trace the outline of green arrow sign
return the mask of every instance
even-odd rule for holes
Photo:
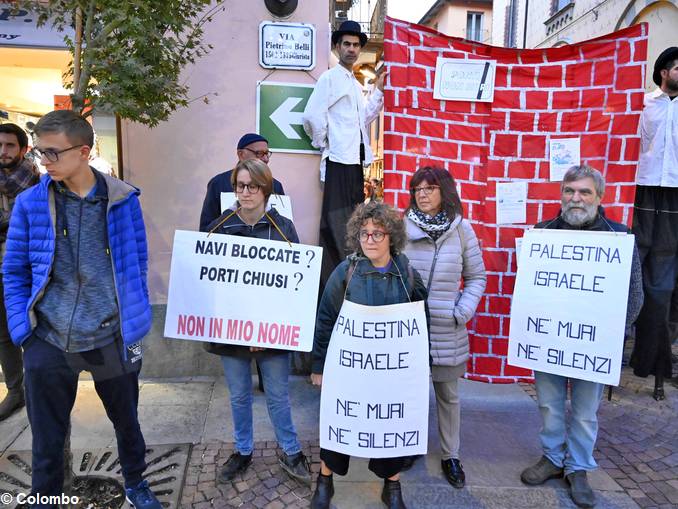
[[[320,153],[311,144],[311,140],[304,131],[302,125],[302,114],[314,87],[309,85],[289,83],[259,82],[257,86],[257,131],[269,141],[269,149],[278,152],[309,153]]]

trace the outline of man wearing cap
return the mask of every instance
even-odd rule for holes
[[[373,159],[369,141],[368,125],[377,118],[383,105],[384,73],[377,78],[375,88],[366,101],[363,95],[361,86],[353,74],[353,67],[367,41],[367,36],[362,32],[359,23],[345,20],[332,35],[332,44],[339,58],[339,64],[321,75],[310,97],[303,116],[303,125],[314,146],[322,151],[320,171],[320,178],[324,186],[320,225],[319,244],[323,249],[323,260],[321,276],[321,288],[334,269],[346,256],[345,247],[346,224],[356,205],[364,201],[363,182],[363,166],[371,163]]]
[[[228,192],[233,192],[231,181],[232,169],[223,173],[217,175],[210,180],[207,186],[207,190],[202,209],[200,220],[200,231],[205,231],[208,225],[221,215],[222,211],[221,206],[221,193]],[[268,164],[272,153],[268,150],[268,143],[267,139],[260,135],[255,133],[247,133],[241,137],[237,145],[237,156],[239,161],[256,158]],[[274,178],[273,181],[273,193],[280,195],[285,195],[282,184]]]
[[[678,98],[678,47],[669,47],[661,53],[655,62],[653,80],[659,88],[652,93],[646,94],[640,122],[641,142],[641,151],[637,175],[637,186],[634,210],[633,229],[639,250],[642,266],[645,302],[636,324],[635,343],[630,363],[636,376],[644,377],[655,375],[655,388],[653,396],[656,400],[664,399],[663,379],[672,377],[671,342],[669,323],[672,297],[678,276]]]

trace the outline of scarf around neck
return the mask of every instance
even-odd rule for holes
[[[433,216],[426,214],[414,206],[407,211],[407,217],[411,220],[421,229],[425,232],[435,241],[449,229],[451,225],[451,221],[444,210]]]
[[[36,184],[39,180],[39,172],[36,166],[28,159],[24,158],[14,169],[0,169],[0,193],[10,198],[14,198],[20,193],[26,189]]]

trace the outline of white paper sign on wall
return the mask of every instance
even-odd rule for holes
[[[434,98],[439,100],[492,102],[494,98],[494,87],[496,67],[496,60],[468,60],[452,58],[445,58],[439,57],[436,62],[436,69],[433,94]]]

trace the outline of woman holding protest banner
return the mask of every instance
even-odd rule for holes
[[[460,409],[457,382],[465,373],[470,350],[466,323],[473,317],[486,285],[486,273],[478,240],[469,222],[462,217],[462,206],[453,177],[443,168],[423,167],[414,174],[410,182],[410,204],[404,215],[408,241],[405,251],[427,286],[431,322],[430,335],[432,364],[431,371],[436,398],[439,433],[442,451],[441,465],[446,480],[457,489],[465,485],[465,475],[459,457],[460,433]]]
[[[224,464],[219,476],[221,482],[231,481],[237,474],[245,471],[251,463],[253,447],[252,380],[251,365],[254,357],[263,375],[266,400],[270,419],[283,454],[279,458],[280,466],[294,478],[310,484],[311,479],[308,461],[302,451],[291,416],[288,388],[289,362],[289,352],[285,350],[207,343],[206,348],[208,352],[220,355],[230,396],[234,428],[235,451]],[[267,205],[273,190],[273,178],[270,170],[265,163],[257,159],[248,159],[238,163],[231,176],[231,182],[237,198],[237,202],[207,227],[207,232],[295,243],[299,242],[298,235],[292,222]]]
[[[327,373],[326,356],[329,362],[328,351],[338,346],[329,344],[335,340],[335,324],[346,314],[346,308],[354,304],[385,308],[389,305],[407,303],[419,304],[420,315],[426,322],[425,307],[426,291],[420,276],[411,266],[406,256],[401,253],[406,241],[404,225],[397,211],[384,203],[372,202],[358,206],[347,224],[347,244],[354,252],[335,269],[325,287],[318,310],[313,351],[312,384],[322,386],[323,395],[330,390],[346,390],[341,381],[334,380],[335,387],[327,386],[331,379],[327,377],[323,386],[323,372]],[[348,471],[350,455],[324,448],[321,440],[321,467],[311,505],[314,509],[329,508],[334,491],[332,474],[345,475]],[[385,481],[380,499],[390,508],[404,508],[399,478],[403,463],[404,457],[371,457],[368,468]],[[427,379],[428,372],[428,350],[426,325],[422,323],[423,355],[421,365]],[[364,345],[369,335],[372,340],[380,336],[368,333],[364,327],[357,327],[363,335],[360,340]],[[381,426],[387,431],[395,425],[396,419],[384,421]],[[386,379],[395,382],[398,375],[395,371],[386,374]],[[385,351],[393,347],[393,341],[387,341],[383,347]],[[359,354],[351,359],[368,359],[367,355]],[[424,395],[427,404],[428,384],[425,382]],[[387,398],[396,396],[387,388]],[[373,310],[373,316],[377,316],[378,310]]]

